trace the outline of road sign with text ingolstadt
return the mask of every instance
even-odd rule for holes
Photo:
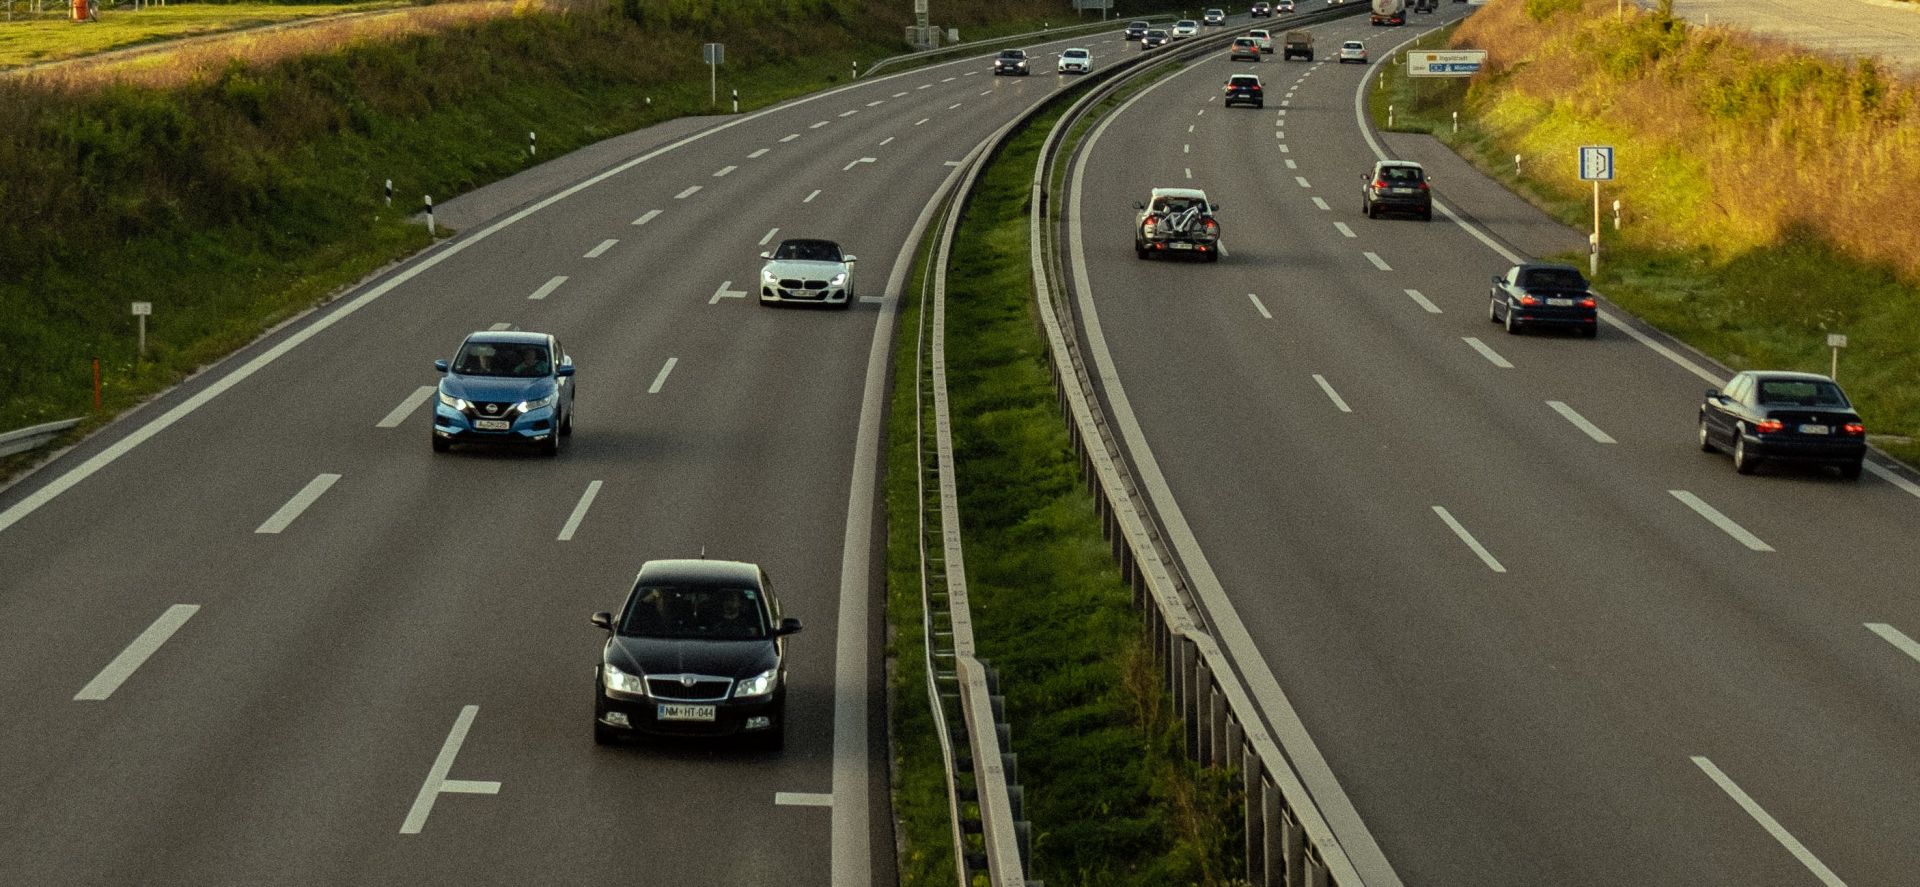
[[[1421,50],[1415,49],[1406,54],[1408,77],[1466,77],[1478,73],[1485,61],[1486,50]]]

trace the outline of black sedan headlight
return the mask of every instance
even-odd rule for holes
[[[643,675],[627,673],[610,663],[603,663],[602,677],[605,687],[610,691],[636,696],[646,696],[648,692]]]
[[[747,698],[765,696],[771,694],[778,684],[778,669],[774,668],[737,682],[733,695],[736,698]]]

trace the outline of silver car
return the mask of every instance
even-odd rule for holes
[[[846,309],[854,299],[854,275],[855,255],[843,254],[835,241],[816,239],[788,239],[782,241],[776,250],[759,254],[767,261],[760,274],[760,303],[764,305],[787,302],[824,303]]]

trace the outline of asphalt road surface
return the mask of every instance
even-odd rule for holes
[[[1920,487],[1883,465],[1852,484],[1827,473],[1776,469],[1745,477],[1694,443],[1696,405],[1728,372],[1608,308],[1597,340],[1547,333],[1510,336],[1488,321],[1488,283],[1518,256],[1450,219],[1363,218],[1360,187],[1377,155],[1355,119],[1363,68],[1329,60],[1341,39],[1365,39],[1375,57],[1437,21],[1417,15],[1406,29],[1370,29],[1363,18],[1317,27],[1321,63],[1204,61],[1164,80],[1110,117],[1076,173],[1067,226],[1091,352],[1109,361],[1107,399],[1177,544],[1243,673],[1275,678],[1337,777],[1344,797],[1407,885],[1902,885],[1920,873],[1920,606],[1914,537]],[[1134,258],[1131,206],[1156,186],[1201,187],[1220,204],[1227,254],[1216,264]],[[1224,109],[1217,98],[1228,73],[1249,71],[1266,80],[1267,107]],[[1495,186],[1459,172],[1435,183],[1441,203]],[[1463,14],[1465,5],[1442,4],[1438,21]]]

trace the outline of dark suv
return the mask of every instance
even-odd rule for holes
[[[700,559],[652,560],[643,564],[619,613],[596,612],[590,621],[609,632],[596,673],[594,737],[602,745],[629,733],[706,737],[748,735],[764,748],[779,749],[784,745],[786,714],[785,637],[802,630],[798,618],[783,618],[766,573],[752,563]]]
[[[1266,2],[1256,2],[1251,5],[1250,10],[1250,17],[1271,17],[1273,13],[1270,3]]]
[[[1130,42],[1144,39],[1150,27],[1149,23],[1145,21],[1133,21],[1126,26],[1123,39]]]
[[[1003,74],[1026,76],[1030,74],[1030,60],[1026,52],[1021,49],[1003,49],[994,61],[993,74],[997,76]]]
[[[1382,161],[1377,163],[1372,174],[1367,177],[1363,189],[1363,213],[1371,219],[1387,212],[1402,212],[1416,215],[1424,220],[1431,220],[1432,212],[1430,181],[1419,163],[1408,161]]]
[[[1263,87],[1259,77],[1252,74],[1234,74],[1229,77],[1223,88],[1223,102],[1226,107],[1230,107],[1237,103],[1251,104],[1255,108],[1263,108]]]

